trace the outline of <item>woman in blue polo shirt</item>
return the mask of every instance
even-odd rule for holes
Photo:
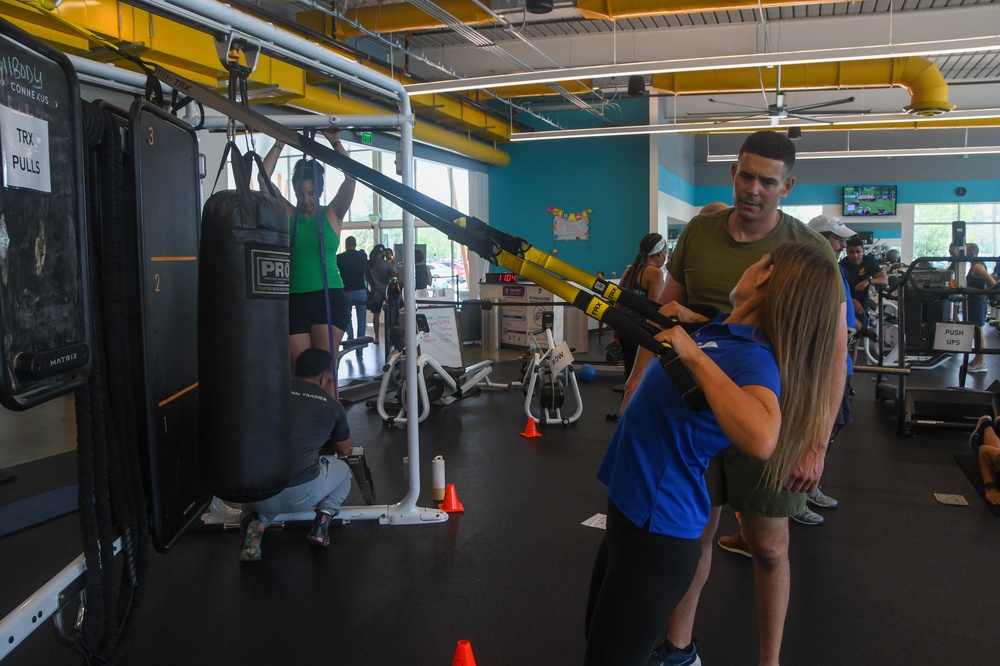
[[[730,296],[734,311],[709,322],[690,335],[679,326],[660,332],[658,339],[671,345],[704,390],[710,409],[692,413],[660,365],[651,363],[616,430],[598,475],[608,486],[607,530],[595,563],[587,609],[587,664],[646,664],[661,631],[691,583],[701,554],[699,538],[709,516],[710,504],[703,476],[712,455],[731,445],[768,463],[765,482],[780,488],[809,442],[829,423],[829,385],[812,380],[813,368],[831,367],[839,319],[840,275],[819,249],[811,245],[785,243],[747,269]],[[698,315],[674,303],[673,312],[683,321],[705,321]]]

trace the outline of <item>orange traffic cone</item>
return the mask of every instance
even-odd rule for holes
[[[450,483],[446,485],[444,502],[438,505],[440,509],[448,513],[459,512],[464,512],[464,506],[458,501],[456,489],[454,484]]]
[[[532,417],[528,417],[525,431],[521,433],[522,436],[528,438],[536,438],[542,436],[537,430],[535,422]]]
[[[457,645],[457,646],[452,666],[475,666],[476,664],[473,654],[470,642],[467,640],[460,640]]]

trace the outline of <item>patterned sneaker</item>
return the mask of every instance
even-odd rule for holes
[[[987,367],[985,362],[978,363],[970,363],[967,368],[967,373],[983,373],[987,372]]]
[[[790,517],[797,522],[806,525],[821,525],[826,521],[823,517],[807,508],[802,514]]]
[[[330,545],[330,538],[328,533],[329,527],[332,517],[330,514],[323,512],[318,512],[310,529],[307,536],[307,540],[314,545],[326,547]]]
[[[811,493],[808,493],[806,499],[807,503],[808,503],[821,508],[828,508],[832,509],[837,508],[838,504],[837,500],[826,495],[817,486],[817,489]]]
[[[648,666],[700,666],[702,662],[697,654],[696,647],[696,640],[685,650],[676,647],[668,639],[655,648],[648,661]]]
[[[970,437],[969,441],[972,452],[978,455],[979,448],[984,442],[984,436],[985,430],[995,426],[993,418],[988,415],[982,415],[979,419],[975,428]]]
[[[259,561],[261,558],[261,541],[265,527],[257,514],[252,514],[246,524],[244,531],[244,542],[240,557],[241,561]]]
[[[744,556],[752,559],[752,555],[741,533],[734,534],[736,535],[720,537],[717,542],[719,546],[724,550]]]

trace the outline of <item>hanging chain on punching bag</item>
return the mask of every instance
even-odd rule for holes
[[[227,57],[226,67],[230,74],[228,84],[228,96],[233,102],[241,104],[244,108],[249,108],[248,78],[253,69],[240,63],[240,53],[239,42],[233,42]],[[256,150],[254,134],[251,127],[245,125],[244,132],[247,138],[247,150],[245,155],[251,159]],[[230,116],[227,126],[227,141],[234,141],[236,133],[236,119]]]

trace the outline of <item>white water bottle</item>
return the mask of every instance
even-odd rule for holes
[[[432,459],[432,479],[433,497],[435,501],[443,501],[445,498],[445,463],[443,457],[439,455]]]

